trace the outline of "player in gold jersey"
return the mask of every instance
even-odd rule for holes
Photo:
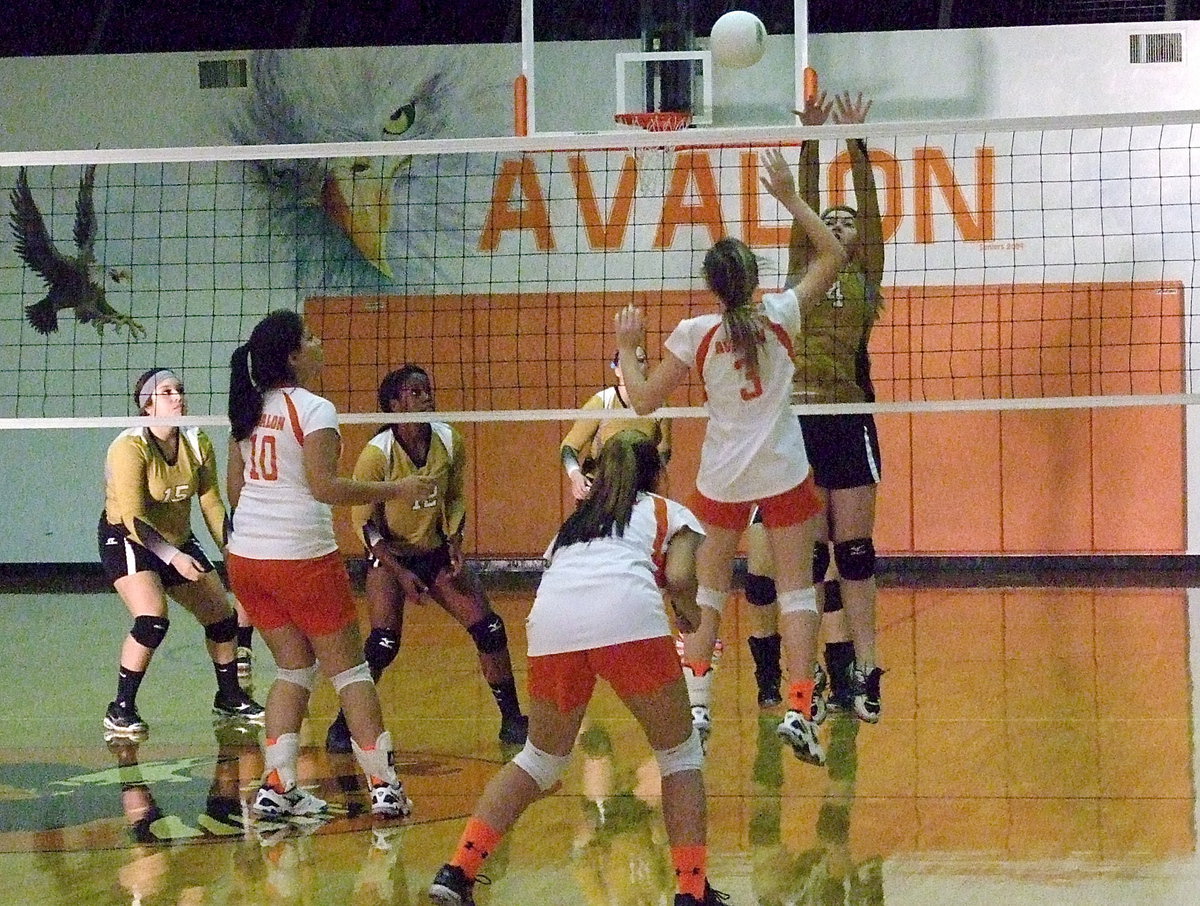
[[[500,740],[507,744],[523,744],[528,721],[520,710],[504,623],[492,607],[476,575],[463,559],[462,546],[467,513],[464,486],[467,460],[463,437],[457,429],[443,421],[400,422],[380,429],[360,454],[353,475],[359,481],[398,481],[410,476],[428,477],[435,485],[433,494],[412,504],[397,500],[353,507],[352,517],[370,556],[366,584],[371,631],[364,645],[364,655],[376,682],[398,653],[405,604],[429,596],[465,628],[477,647],[481,668],[501,712]],[[380,411],[401,413],[434,411],[434,399],[429,374],[420,366],[409,364],[386,375],[378,390]],[[329,728],[326,744],[329,752],[349,751],[349,736],[342,713]]]
[[[873,416],[868,413],[801,415],[805,444],[825,507],[814,552],[814,580],[823,592],[823,609],[826,616],[826,662],[831,683],[830,703],[872,723],[880,719],[880,670],[875,653],[875,554],[873,540],[877,486],[881,476],[880,448]],[[882,224],[873,172],[864,140],[851,138],[847,143],[857,208],[838,205],[825,210],[821,217],[849,253],[849,260],[825,298],[807,313],[795,350],[797,403],[874,403],[868,349],[871,331],[882,309],[881,286],[885,261]],[[774,584],[768,576],[771,569],[760,528],[751,530],[746,597],[752,605],[750,646],[755,661],[760,703],[769,704],[778,697],[779,637],[774,628]],[[846,92],[827,102],[824,92],[800,114],[805,125],[821,125],[831,116],[840,124],[864,122],[871,104]],[[803,141],[797,183],[805,199],[814,206],[819,203],[819,158],[817,141]],[[794,229],[790,240],[789,275],[803,272],[809,256],[807,239]],[[836,565],[838,578],[824,581],[831,562]]]
[[[664,465],[669,461],[671,450],[671,423],[669,419],[637,415],[629,405],[624,377],[619,364],[618,356],[614,355],[611,365],[617,384],[596,393],[583,405],[582,409],[625,410],[628,416],[602,420],[582,419],[575,422],[560,447],[562,461],[576,501],[584,499],[589,491],[594,464],[604,443],[614,435],[628,429],[637,430],[654,441]],[[638,368],[645,374],[647,366],[647,357],[644,349],[638,348],[637,353]]]
[[[133,626],[122,645],[116,697],[108,707],[103,723],[108,735],[141,737],[149,728],[136,709],[136,695],[152,657],[168,630],[167,596],[182,604],[202,624],[219,685],[212,709],[216,715],[261,721],[264,710],[239,687],[236,651],[238,621],[222,583],[190,528],[191,500],[197,498],[213,541],[224,548],[226,511],[220,493],[212,443],[198,428],[158,425],[126,429],[112,443],[107,451],[105,472],[106,504],[98,526],[98,544],[102,566],[133,617]],[[178,376],[166,369],[150,369],[139,378],[133,391],[140,413],[153,417],[178,417],[186,414],[185,390]]]

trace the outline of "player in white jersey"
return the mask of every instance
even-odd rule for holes
[[[765,153],[766,174],[761,183],[788,210],[813,247],[807,271],[781,293],[767,296],[757,306],[758,263],[751,249],[731,236],[721,239],[706,253],[703,269],[706,284],[721,303],[721,312],[682,321],[667,339],[663,360],[647,378],[631,367],[625,374],[631,403],[639,414],[648,414],[661,406],[694,366],[703,379],[709,416],[692,508],[703,521],[707,535],[697,563],[702,621],[698,631],[685,638],[685,671],[696,725],[708,723],[708,689],[713,647],[731,584],[733,559],[753,506],[759,504],[777,568],[781,624],[788,656],[788,712],[777,730],[801,759],[819,764],[825,759],[814,728],[823,715],[815,711],[813,667],[819,621],[811,575],[811,527],[805,524],[820,508],[804,450],[802,434],[789,408],[793,374],[791,340],[803,316],[830,288],[846,258],[841,244],[797,192],[795,181],[779,151]],[[616,316],[616,331],[622,364],[632,363],[645,334],[642,312],[630,305]]]
[[[324,811],[327,803],[297,786],[299,732],[319,669],[331,679],[348,719],[355,755],[369,782],[372,813],[385,817],[407,816],[412,807],[396,774],[391,737],[383,728],[379,698],[363,655],[349,579],[335,541],[330,507],[404,499],[411,504],[430,495],[432,484],[419,476],[393,482],[362,482],[339,477],[336,472],[341,442],[334,405],[307,389],[318,385],[323,359],[321,344],[294,311],[278,310],[263,318],[231,358],[229,412],[232,429],[227,480],[233,516],[227,559],[230,582],[275,658],[278,672],[267,701],[264,779],[252,807],[262,817],[309,815]]]
[[[549,562],[528,619],[530,728],[524,749],[492,778],[476,806],[450,862],[439,871],[429,891],[432,901],[443,906],[472,906],[473,887],[485,859],[528,806],[556,787],[566,768],[598,678],[603,678],[637,718],[659,764],[664,820],[678,885],[674,906],[715,906],[726,899],[707,884],[706,806],[699,735],[690,724],[687,696],[656,572],[680,623],[692,626],[699,616],[695,603],[694,554],[702,535],[698,520],[685,507],[654,494],[663,467],[654,441],[638,430],[625,430],[610,438],[601,449],[591,491],[562,525],[546,554]]]

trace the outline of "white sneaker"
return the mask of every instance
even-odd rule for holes
[[[828,678],[820,664],[814,662],[813,670],[814,682],[814,688],[812,700],[812,723],[819,725],[825,721],[827,714],[827,698]]]
[[[385,783],[372,786],[371,791],[371,810],[373,815],[386,818],[400,818],[407,817],[412,813],[413,803],[406,795],[402,782],[398,780],[392,784]]]
[[[268,785],[264,785],[257,791],[251,809],[257,816],[265,818],[285,818],[295,816],[307,816],[319,814],[327,810],[328,804],[323,800],[297,787],[293,787],[281,794]]]
[[[825,753],[817,737],[816,724],[797,711],[788,710],[784,719],[776,728],[777,734],[792,747],[794,753],[798,759],[819,766],[825,764]]]

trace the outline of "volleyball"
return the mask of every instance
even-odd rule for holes
[[[765,50],[766,29],[758,17],[747,11],[738,10],[725,13],[714,23],[710,37],[710,49],[715,63],[726,68],[745,68],[753,65],[761,59]]]

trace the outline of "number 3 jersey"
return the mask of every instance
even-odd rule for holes
[[[243,463],[244,484],[232,519],[233,526],[228,545],[228,552],[250,559],[300,560],[322,557],[337,550],[331,507],[314,499],[308,485],[303,460],[303,440],[313,432],[324,429],[338,430],[337,413],[331,402],[302,388],[295,387],[268,391],[265,395],[262,415],[249,437],[237,442]]]
[[[683,320],[666,340],[666,348],[683,362],[692,365],[703,379],[709,419],[702,447],[696,487],[701,494],[714,501],[737,502],[760,500],[790,490],[803,482],[810,470],[798,421],[790,412],[793,370],[791,337],[799,332],[800,316],[796,294],[790,289],[780,294],[765,294],[760,311],[765,317],[758,353],[758,377],[752,378],[730,342],[721,315],[709,314]]]
[[[198,496],[205,523],[217,544],[223,543],[225,508],[220,494],[214,451],[210,439],[196,427],[180,428],[176,462],[168,464],[147,427],[133,427],[124,431],[113,440],[107,451],[105,466],[105,518],[111,526],[123,525],[130,537],[162,557],[166,551],[158,542],[155,533],[177,550],[191,537],[191,497]]]

